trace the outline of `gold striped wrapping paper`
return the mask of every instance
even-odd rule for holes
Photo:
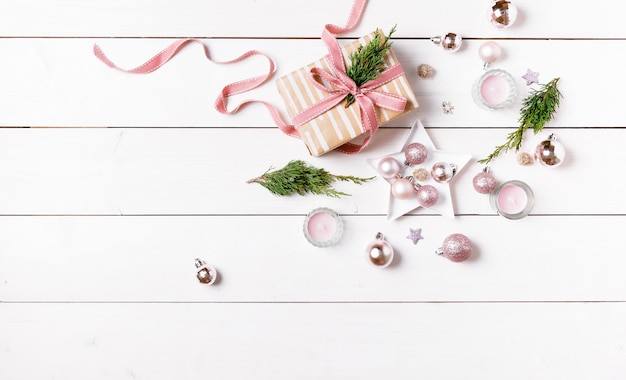
[[[312,156],[320,156],[364,134],[365,132],[361,123],[359,106],[356,102],[346,109],[344,100],[330,110],[314,119],[296,128]],[[323,57],[276,80],[278,90],[286,106],[288,114],[293,117],[322,99],[328,95],[311,85],[305,75],[314,67],[319,67],[328,72],[332,72],[326,59]],[[418,107],[418,104],[413,91],[405,75],[401,76],[377,89],[402,96],[408,100],[404,112],[397,112],[375,106],[377,116],[380,126]],[[361,45],[366,45],[373,37],[375,33],[371,33],[343,47],[344,61],[349,64],[348,56]],[[389,49],[385,59],[387,67],[394,65],[398,62],[393,50]]]

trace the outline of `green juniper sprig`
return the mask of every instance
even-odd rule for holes
[[[355,51],[349,55],[350,65],[346,70],[346,74],[354,81],[357,86],[361,86],[371,80],[378,78],[385,68],[385,63],[384,59],[392,43],[390,39],[392,35],[396,30],[396,25],[390,31],[386,37],[378,30],[374,31],[374,36],[372,40],[364,46],[362,45]],[[347,94],[345,107],[348,107],[356,100],[352,94]]]
[[[560,104],[561,94],[556,85],[561,78],[555,78],[546,84],[542,84],[539,89],[535,89],[523,100],[523,104],[520,110],[519,125],[518,129],[508,135],[506,141],[503,145],[497,146],[493,152],[487,157],[478,161],[479,163],[486,164],[502,153],[505,153],[512,149],[519,151],[522,143],[524,132],[528,129],[533,129],[535,134],[541,131],[547,122],[551,120]]]
[[[362,178],[358,177],[332,174],[323,169],[317,168],[308,164],[301,160],[292,160],[286,166],[281,169],[275,170],[271,168],[262,175],[258,177],[248,180],[247,183],[257,183],[265,187],[272,193],[279,196],[287,196],[296,193],[303,196],[307,193],[324,195],[337,198],[341,196],[350,196],[350,194],[338,191],[331,187],[331,183],[335,181],[348,181],[358,184],[362,184],[376,177]]]

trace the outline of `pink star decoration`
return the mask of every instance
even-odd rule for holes
[[[537,72],[533,72],[532,70],[528,69],[526,74],[521,77],[526,80],[526,85],[529,86],[534,83],[538,83],[538,77],[539,73]]]
[[[410,229],[409,235],[406,237],[409,239],[413,242],[414,245],[418,243],[419,240],[423,239],[422,235],[421,234],[422,229],[420,228],[414,229],[410,228],[409,231]]]
[[[378,164],[380,160],[386,157],[393,157],[401,164],[405,161],[404,148],[414,142],[419,142],[428,148],[428,158],[419,166],[427,169],[429,172],[434,163],[441,162],[450,163],[456,165],[456,177],[473,156],[469,154],[437,150],[421,122],[416,119],[400,151],[382,156],[366,159],[366,161],[378,174]],[[438,190],[439,196],[438,203],[428,209],[451,219],[455,216],[451,193],[450,184],[454,182],[454,177],[449,183],[436,183],[430,176],[426,181],[419,183],[423,185],[428,184],[433,186]],[[419,203],[416,196],[410,199],[397,199],[391,195],[391,191],[389,186],[389,203],[387,216],[388,220],[394,220],[418,208],[422,207]],[[415,169],[408,166],[404,171],[403,176],[408,175]],[[396,178],[386,179],[390,186]]]

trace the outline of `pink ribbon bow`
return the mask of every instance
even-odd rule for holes
[[[356,153],[365,147],[376,132],[379,126],[378,120],[375,109],[376,106],[399,112],[404,110],[407,102],[406,98],[394,94],[376,90],[381,86],[403,75],[403,69],[399,64],[395,64],[382,72],[379,77],[359,86],[347,75],[344,61],[340,45],[331,33],[328,26],[323,30],[322,39],[330,52],[326,57],[332,70],[332,74],[318,67],[312,68],[306,77],[312,85],[329,96],[308,107],[293,117],[293,123],[297,127],[321,115],[334,107],[339,103],[349,94],[353,95],[359,107],[363,130],[368,134],[362,144],[345,143],[336,149],[345,153]],[[327,87],[315,79],[319,76],[332,86]]]

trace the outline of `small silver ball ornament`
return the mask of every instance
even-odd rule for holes
[[[556,136],[553,134],[551,134],[548,139],[541,141],[537,146],[535,150],[534,156],[535,160],[544,166],[549,167],[557,167],[561,165],[565,156],[565,150],[562,144],[556,140]]]
[[[434,181],[440,183],[446,183],[450,182],[455,175],[457,170],[456,165],[444,162],[438,162],[433,165],[430,173]]]
[[[394,250],[392,246],[385,240],[383,234],[379,232],[376,236],[375,240],[368,244],[366,248],[366,253],[368,261],[375,266],[380,268],[384,268],[390,265],[393,260],[394,256]]]
[[[450,32],[440,36],[431,37],[431,41],[435,44],[440,46],[444,50],[450,52],[456,52],[461,48],[462,44],[462,37],[458,34]]]
[[[490,9],[489,15],[489,19],[492,25],[498,29],[502,29],[507,28],[514,24],[517,18],[518,12],[517,7],[509,1],[505,0],[497,0],[492,2]]]

